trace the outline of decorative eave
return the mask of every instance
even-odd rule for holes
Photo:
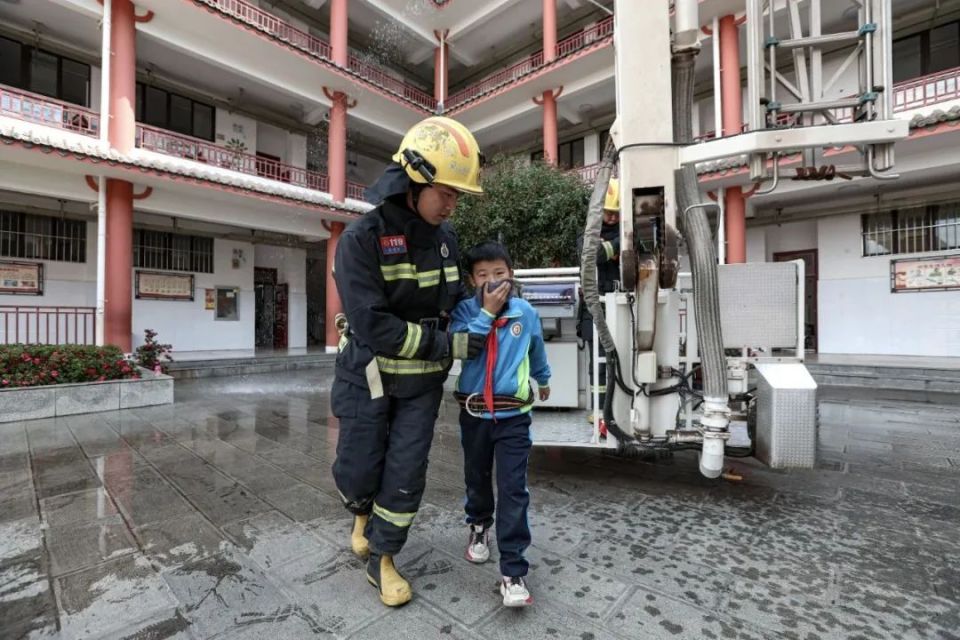
[[[350,199],[344,202],[334,201],[329,194],[257,176],[253,176],[206,164],[135,148],[129,154],[122,154],[98,139],[58,129],[0,117],[0,140],[5,144],[19,144],[27,148],[36,147],[96,163],[105,162],[115,166],[125,166],[175,179],[186,179],[220,186],[232,191],[247,192],[252,196],[265,197],[328,211],[338,218],[351,218],[360,216],[372,208],[370,204]]]

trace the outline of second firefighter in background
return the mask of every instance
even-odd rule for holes
[[[604,204],[604,213],[600,236],[601,242],[596,259],[599,293],[603,295],[617,291],[620,278],[620,192],[618,179],[610,178]],[[595,381],[593,362],[593,340],[594,330],[593,317],[585,305],[581,304],[578,325],[578,334],[587,346],[590,357],[588,364],[590,383],[589,403],[592,403],[595,391],[599,393],[599,406],[593,406],[587,420],[592,424],[595,419],[595,413],[599,412],[601,419],[605,401],[606,385],[606,368],[604,364],[599,365],[599,378]],[[583,248],[583,235],[577,239],[577,253],[579,261]],[[601,343],[596,357],[602,358],[606,355]],[[601,434],[605,434],[605,429],[601,423]]]

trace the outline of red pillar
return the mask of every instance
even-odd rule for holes
[[[328,133],[328,169],[330,193],[335,201],[344,201],[346,196],[346,128],[347,96],[341,92],[335,92],[331,106]],[[335,351],[339,341],[339,336],[334,323],[336,315],[343,310],[333,277],[334,258],[338,241],[344,227],[343,223],[335,222],[331,224],[330,235],[327,244],[327,273],[325,319],[326,346],[328,351]]]
[[[741,133],[743,125],[738,23],[733,15],[722,17],[719,23],[722,112],[722,136],[729,136]],[[746,263],[745,218],[745,197],[740,187],[733,187],[725,190],[724,205],[726,245],[726,263]]]
[[[344,201],[346,196],[346,163],[347,97],[341,92],[334,92],[332,99],[328,132],[328,176],[330,193],[335,201]],[[326,271],[327,275],[325,303],[325,319],[326,351],[336,351],[339,340],[334,318],[343,310],[333,277],[333,267],[337,244],[344,227],[342,223],[331,223],[330,237],[327,243]],[[348,15],[347,0],[331,0],[330,11],[331,35],[330,39],[332,59],[337,64],[344,67],[348,66]]]
[[[557,102],[553,91],[546,91],[543,95],[542,103],[543,111],[543,129],[544,161],[552,165],[556,166],[558,159]]]
[[[105,299],[104,318],[104,342],[120,347],[125,353],[132,351],[132,286],[133,184],[122,180],[108,179],[106,185],[106,250],[104,294]],[[110,122],[108,136],[110,145],[124,154],[134,148],[136,131],[135,112],[136,34],[134,7],[130,0],[110,0],[112,4],[110,87]]]
[[[332,105],[329,113],[328,132],[328,165],[329,188],[332,198],[337,201],[343,201],[346,196],[346,149],[347,127],[347,96],[342,92],[337,91],[333,95]]]
[[[543,120],[544,161],[552,165],[556,165],[558,160],[557,103],[553,91],[545,91],[542,97]],[[543,0],[543,54],[544,64],[556,60],[557,50],[557,25],[556,0]]]
[[[123,153],[127,153],[134,147],[136,131],[135,112],[136,52],[136,33],[134,7],[130,0],[112,0],[111,33],[111,43],[112,57],[110,67],[110,112],[109,141],[112,147]]]
[[[331,34],[330,37],[331,51],[333,62],[343,67],[348,67],[348,50],[347,43],[348,19],[347,0],[331,0],[330,11]]]
[[[132,320],[132,278],[133,198],[133,184],[120,180],[108,179],[106,187],[107,206],[106,243],[106,262],[104,336],[104,343],[118,346],[125,352],[131,352]]]
[[[549,62],[555,60],[557,53],[557,23],[556,0],[543,0],[543,46],[544,62]]]
[[[726,262],[730,264],[746,262],[745,217],[746,201],[745,196],[740,186],[725,189],[724,208],[726,243]]]
[[[722,112],[722,136],[736,135],[741,133],[743,123],[742,104],[741,69],[739,51],[739,36],[736,18],[732,14],[722,18],[719,22]]]
[[[449,49],[445,39],[446,32],[435,32],[440,43],[435,49],[434,54],[434,98],[440,106],[446,101],[448,93],[448,63]]]
[[[330,237],[327,243],[326,268],[327,277],[325,294],[325,317],[326,351],[335,354],[339,340],[339,336],[335,324],[335,316],[342,312],[342,306],[333,276],[334,259],[338,241],[344,227],[343,223],[335,222],[331,224]]]

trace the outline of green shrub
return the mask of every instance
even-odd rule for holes
[[[485,195],[481,197],[461,197],[451,221],[458,234],[462,252],[485,240],[499,240],[507,247],[517,268],[541,268],[577,265],[576,240],[583,229],[591,189],[576,174],[565,172],[541,162],[530,164],[514,157],[498,157],[484,169],[482,183]]]
[[[56,345],[0,345],[0,389],[9,388],[139,378],[139,373],[134,362],[124,358],[123,352],[116,346]]]

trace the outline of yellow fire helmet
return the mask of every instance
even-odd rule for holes
[[[483,161],[483,156],[472,133],[460,123],[447,117],[435,116],[426,119],[413,126],[406,134],[392,160],[403,167],[413,182],[421,184],[441,184],[465,193],[479,195],[483,193],[480,183],[480,172]]]
[[[608,211],[619,212],[620,208],[620,197],[619,180],[616,178],[611,178],[609,181],[604,204],[604,210]]]

